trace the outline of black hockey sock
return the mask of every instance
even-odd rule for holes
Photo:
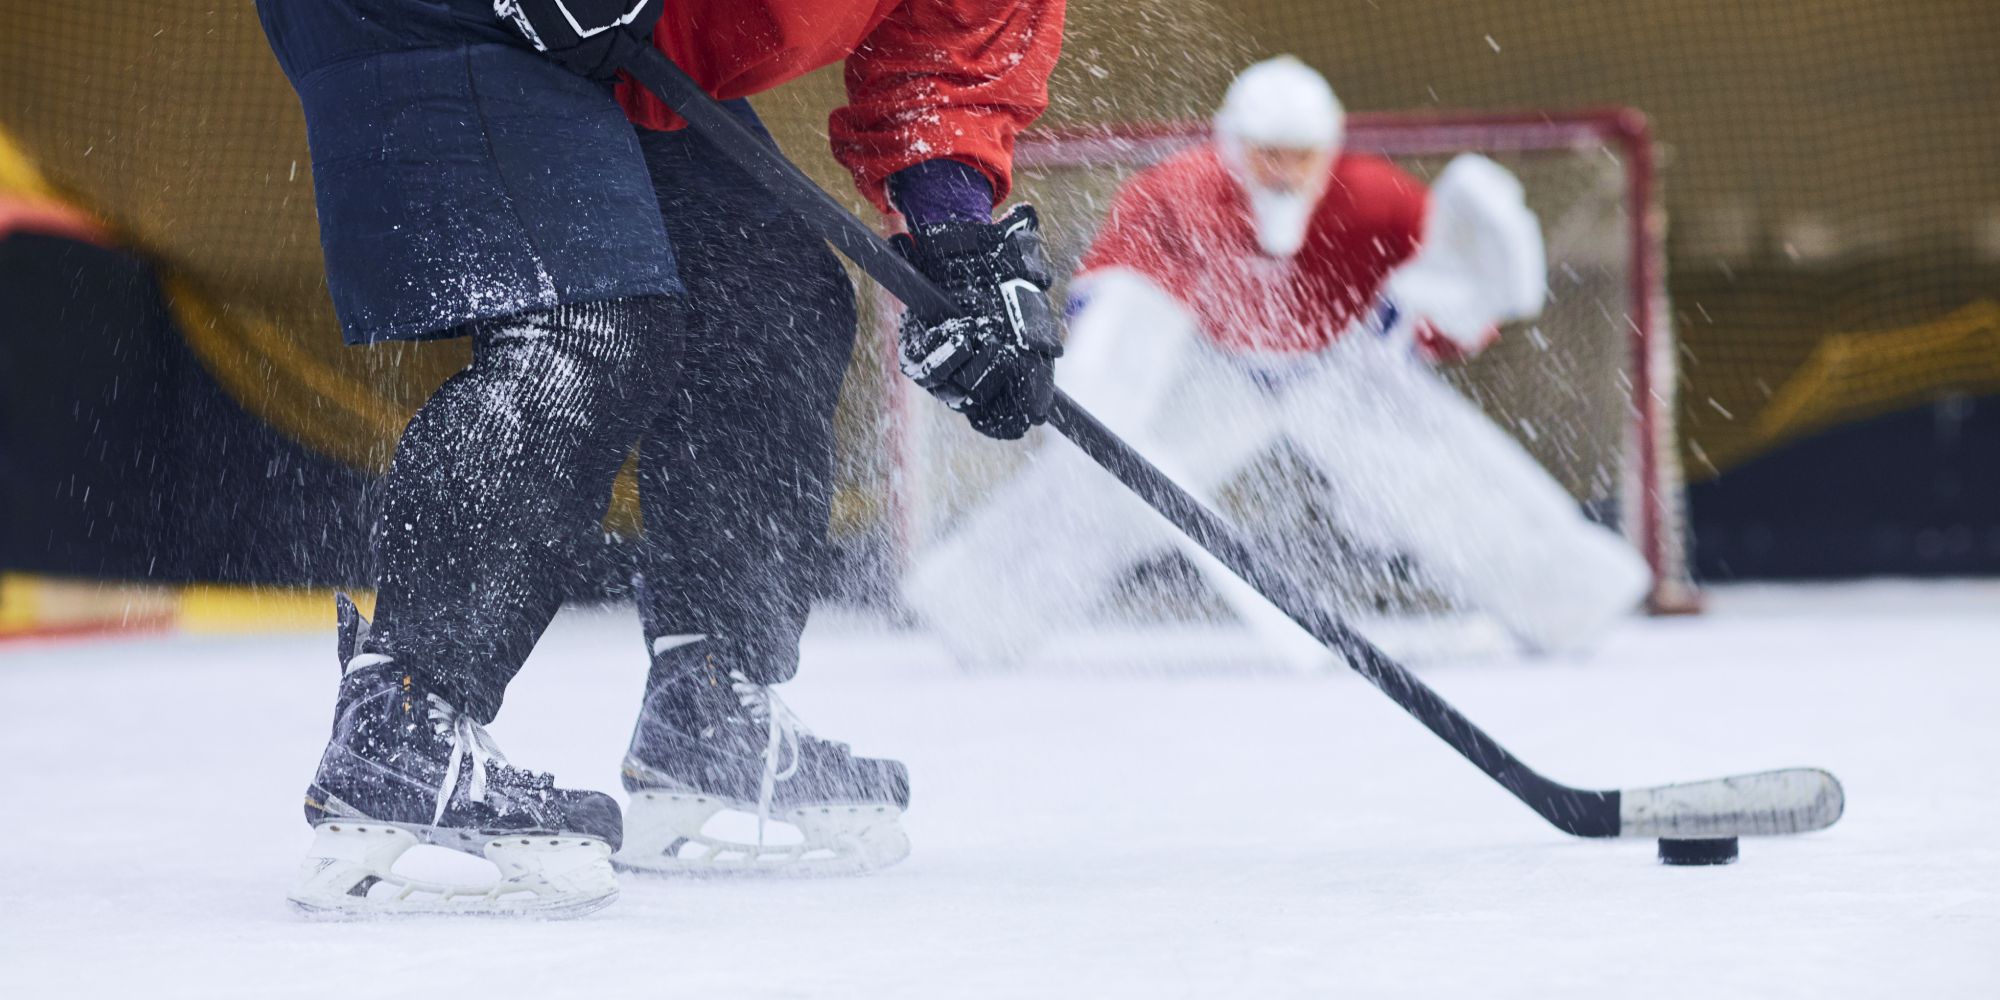
[[[569,306],[473,325],[474,362],[446,382],[413,419],[400,440],[388,483],[378,539],[378,609],[368,651],[393,655],[405,669],[420,672],[462,712],[490,722],[508,683],[557,609],[564,589],[560,577],[581,539],[595,534],[609,501],[611,480],[670,385],[683,315],[679,299],[648,297]]]

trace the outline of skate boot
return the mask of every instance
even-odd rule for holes
[[[484,729],[383,655],[358,652],[368,624],[343,594],[338,599],[343,674],[332,737],[305,797],[305,813],[316,835],[289,901],[306,914],[334,917],[413,913],[574,916],[608,905],[618,892],[609,859],[621,840],[620,810],[608,794],[555,788],[552,777],[509,766]],[[497,880],[459,885],[413,879],[391,871],[400,855],[425,842],[486,858],[500,870]]]
[[[847,745],[814,737],[768,686],[751,682],[739,671],[724,672],[709,660],[698,637],[670,636],[654,641],[654,657],[676,677],[648,694],[623,766],[623,784],[631,796],[624,848],[613,859],[621,869],[650,873],[697,875],[746,874],[829,875],[865,872],[891,865],[908,855],[909,843],[899,821],[908,801],[908,773],[900,762],[854,756]],[[719,816],[731,817],[746,835],[754,817],[754,835],[732,837]]]

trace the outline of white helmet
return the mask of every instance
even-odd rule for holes
[[[1214,120],[1215,132],[1246,145],[1315,149],[1337,149],[1344,138],[1345,112],[1325,78],[1292,55],[1283,55],[1248,66],[1232,83]]]

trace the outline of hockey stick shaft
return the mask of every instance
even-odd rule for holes
[[[1580,836],[1607,837],[1621,834],[1620,791],[1583,791],[1556,783],[1532,770],[1432,690],[1292,581],[1225,520],[1185,491],[1066,394],[1058,391],[1048,420],[1052,426],[1178,528],[1210,553],[1467,759],[1560,830]],[[770,143],[755,134],[660,52],[647,47],[625,66],[628,73],[695,127],[713,147],[909,307],[947,314],[954,308],[946,296],[863,222],[809,179]]]

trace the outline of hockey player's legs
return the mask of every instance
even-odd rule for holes
[[[641,445],[641,500],[645,526],[640,595],[643,624],[655,659],[623,775],[632,800],[621,863],[638,870],[694,874],[744,872],[831,873],[866,870],[899,860],[908,849],[897,820],[908,797],[908,781],[901,764],[852,756],[845,745],[819,739],[805,729],[770,688],[795,674],[806,614],[827,578],[827,529],[833,485],[833,412],[854,342],[853,288],[825,245],[773,206],[731,167],[716,161],[694,135],[649,135],[643,138],[692,307],[678,384]],[[724,812],[756,817],[755,835],[716,829],[709,821]]]
[[[405,428],[387,482],[378,540],[378,618],[368,651],[392,656],[443,690],[456,706],[484,722],[493,719],[507,685],[561,601],[564,574],[580,540],[596,530],[609,501],[612,478],[670,382],[682,311],[677,298],[661,297],[584,304],[473,325],[473,363],[446,382]]]
[[[549,776],[507,766],[485,730],[507,681],[555,609],[566,542],[598,523],[616,467],[652,412],[670,374],[681,290],[637,143],[608,86],[584,80],[528,49],[478,0],[320,0],[311,4],[262,0],[259,17],[305,111],[330,293],[349,342],[471,335],[475,360],[425,404],[399,441],[379,530],[379,629],[362,646],[349,634],[333,733],[307,801],[318,834],[294,900],[318,911],[570,912],[607,901],[615,890],[604,856],[618,843],[619,811],[608,795],[555,788]],[[421,886],[383,870],[416,839],[483,853],[503,869],[501,882],[479,888]],[[554,834],[499,842],[491,833]],[[375,900],[370,889],[386,883],[393,898]]]
[[[1586,519],[1577,502],[1517,442],[1435,374],[1399,353],[1381,352],[1370,342],[1335,347],[1335,356],[1316,379],[1287,395],[1287,433],[1327,478],[1335,494],[1330,511],[1355,539],[1412,556],[1419,571],[1453,597],[1494,615],[1531,648],[1556,651],[1587,643],[1638,603],[1649,575],[1643,560],[1615,533]]]
[[[854,342],[856,318],[852,286],[828,249],[689,132],[645,135],[642,140],[690,297],[677,384],[642,442],[641,500],[646,529],[643,568],[649,634],[702,634],[757,683],[782,683],[796,671],[797,640],[824,580],[834,467],[833,414]]]
[[[364,637],[344,626],[343,671],[332,736],[306,798],[316,835],[292,899],[310,913],[338,915],[388,912],[576,914],[603,905],[616,894],[608,860],[623,831],[619,811],[608,795],[556,787],[552,777],[509,766],[482,726],[496,714],[505,688],[559,603],[569,541],[596,528],[608,501],[610,482],[662,387],[681,307],[676,297],[587,303],[474,324],[472,363],[442,386],[405,429],[389,476],[379,532],[378,629]],[[397,856],[422,841],[483,855],[500,869],[500,880],[474,885],[440,885],[408,879],[392,871]]]

